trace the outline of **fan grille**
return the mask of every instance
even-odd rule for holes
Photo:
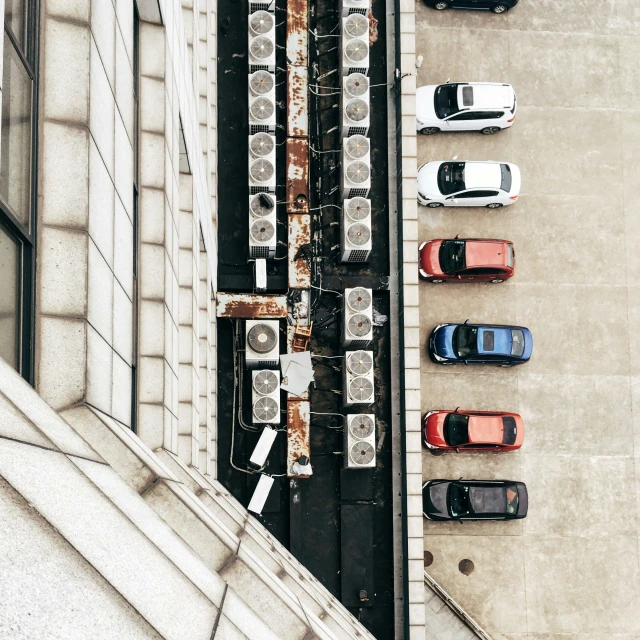
[[[255,419],[261,422],[270,422],[276,420],[279,410],[278,403],[272,398],[268,396],[265,396],[260,398],[254,403],[253,408],[254,419]]]
[[[253,384],[254,390],[261,395],[271,395],[278,387],[278,376],[275,371],[269,370],[263,370],[256,373],[254,377]]]
[[[367,377],[359,376],[352,379],[349,385],[349,396],[356,402],[369,402],[373,394],[373,383]]]
[[[248,333],[247,340],[251,349],[257,353],[268,353],[274,349],[277,344],[277,334],[272,326],[260,323],[253,326]]]
[[[373,447],[369,442],[363,441],[352,444],[349,454],[352,462],[358,466],[364,466],[370,464],[373,460],[375,456],[375,451]]]
[[[274,49],[274,43],[270,38],[261,35],[255,37],[251,40],[249,48],[250,48],[251,57],[256,60],[267,60],[273,55]]]
[[[345,89],[348,94],[353,97],[359,97],[365,94],[369,88],[369,80],[364,74],[358,73],[354,73],[347,76],[345,83]]]
[[[261,218],[271,214],[274,210],[275,204],[274,198],[269,194],[263,193],[259,193],[251,197],[250,206],[250,213],[255,218]],[[268,206],[267,202],[272,206]]]
[[[371,371],[373,364],[373,359],[370,352],[360,350],[352,353],[348,356],[347,363],[348,370],[353,374],[360,376],[368,373]]]
[[[251,92],[255,95],[263,95],[272,91],[275,85],[274,76],[270,73],[264,70],[260,70],[250,75],[249,85]]]
[[[370,203],[364,198],[357,197],[348,201],[346,208],[347,215],[350,220],[357,222],[366,219],[370,214],[371,210]]]
[[[369,23],[367,18],[361,14],[358,13],[349,15],[345,20],[344,31],[353,38],[358,38],[364,36],[369,30]]]
[[[273,101],[263,96],[261,96],[256,98],[251,102],[250,111],[251,118],[255,121],[262,122],[267,120],[273,116],[275,109]]]
[[[251,137],[250,144],[250,148],[251,154],[255,157],[265,157],[270,155],[274,149],[274,139],[268,134],[264,132],[259,132]]]
[[[265,183],[270,181],[274,174],[274,166],[269,160],[263,159],[257,159],[252,162],[250,169],[250,175],[253,182],[260,183]]]
[[[370,319],[364,314],[359,313],[350,317],[348,321],[348,331],[350,335],[358,337],[364,337],[370,333],[372,324]]]
[[[353,122],[361,122],[367,118],[369,114],[369,107],[367,103],[360,98],[355,98],[346,103],[345,110],[346,116]]]
[[[269,33],[274,28],[274,18],[268,11],[257,11],[249,16],[249,25],[252,32],[257,35]]]
[[[347,303],[350,309],[357,312],[363,311],[367,309],[371,306],[372,298],[370,291],[361,287],[357,287],[350,291],[347,297]]]
[[[347,231],[347,239],[352,246],[364,246],[370,241],[371,233],[369,227],[361,223],[355,223],[350,225]]]
[[[368,164],[360,160],[356,160],[348,164],[346,168],[346,177],[350,184],[357,185],[365,183],[369,180],[370,172]]]
[[[255,242],[263,244],[268,243],[274,237],[275,231],[273,224],[269,221],[263,218],[264,219],[256,220],[251,226],[251,237]]]
[[[368,44],[363,40],[359,38],[355,38],[346,42],[344,49],[344,54],[348,61],[356,63],[363,61],[368,56],[369,52]]]
[[[362,135],[353,135],[345,139],[345,149],[348,156],[354,159],[359,159],[367,155],[370,150],[370,144],[368,139]]]
[[[349,425],[349,431],[352,437],[359,439],[367,438],[374,432],[375,426],[374,420],[370,415],[364,414],[358,414],[360,415],[353,416]]]

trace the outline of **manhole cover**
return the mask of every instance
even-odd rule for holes
[[[464,559],[460,561],[458,568],[460,572],[466,576],[469,576],[474,570],[474,563],[469,559]]]
[[[424,566],[427,567],[432,565],[433,561],[433,554],[430,552],[425,550],[424,553]]]

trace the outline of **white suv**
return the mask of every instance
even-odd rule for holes
[[[431,135],[441,131],[478,131],[486,135],[495,133],[505,128],[511,127],[516,115],[516,95],[511,85],[499,83],[450,83],[442,85],[429,85],[418,88],[416,93],[417,107],[417,129],[420,134]]]

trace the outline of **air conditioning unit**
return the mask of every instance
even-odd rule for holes
[[[367,15],[369,12],[369,6],[370,0],[342,0],[341,7],[341,13],[343,17],[347,16],[354,13],[358,13],[362,15]]]
[[[260,132],[265,132],[275,134],[276,122],[276,110],[275,97],[268,95],[260,95],[251,99],[249,105],[249,123],[250,133],[253,134]]]
[[[370,163],[365,160],[352,160],[346,158],[347,161],[342,164],[342,194],[343,200],[358,197],[367,198],[371,186]]]
[[[344,467],[349,469],[364,468],[375,468],[376,464],[376,449],[375,414],[351,414],[346,416]]]
[[[361,134],[356,134],[343,138],[343,164],[345,165],[354,160],[361,160],[370,165],[370,139]]]
[[[252,420],[254,424],[280,424],[281,419],[280,404],[280,374],[279,370],[264,369],[252,371]]]
[[[249,0],[249,15],[250,15],[258,11],[267,11],[273,14],[275,11],[276,4],[275,0]]]
[[[343,41],[355,38],[360,38],[367,41],[369,37],[369,20],[365,15],[358,13],[354,13],[342,18],[342,35]]]
[[[275,164],[276,141],[275,137],[265,132],[260,132],[249,136],[249,151],[251,159],[266,158],[270,160]]]
[[[343,97],[348,99],[351,98],[362,98],[369,104],[369,80],[366,75],[359,73],[354,73],[343,77]]]
[[[273,258],[276,252],[277,242],[277,213],[275,195],[264,192],[259,192],[249,197],[249,242],[250,256],[256,259],[265,258]]]
[[[359,197],[350,199],[346,199],[343,204],[343,215],[346,219],[347,225],[356,222],[366,222],[370,227],[371,205],[371,200]]]
[[[374,376],[373,355],[372,351],[359,350],[345,352],[345,363],[343,369],[343,400],[345,406],[360,405],[370,405],[375,401],[374,384]]]
[[[271,98],[275,101],[275,74],[264,70],[260,70],[253,73],[249,74],[248,78],[249,96],[249,102],[255,97],[264,96]]]
[[[368,101],[362,98],[352,98],[344,101],[342,117],[342,137],[357,135],[367,136],[370,124],[370,107]]]
[[[341,262],[368,262],[372,246],[370,221],[356,222],[351,222],[347,217],[343,209],[341,241]]]
[[[249,31],[250,37],[255,37],[261,35],[270,37],[271,39],[275,39],[275,19],[274,14],[264,10],[259,10],[250,14],[248,18]]]
[[[265,368],[269,367],[273,368],[278,367],[280,358],[279,351],[279,320],[245,320],[245,362],[247,367],[252,368]]]
[[[273,158],[255,158],[249,157],[249,180],[250,194],[253,195],[262,192],[275,193],[276,185],[276,166]]]
[[[344,76],[356,73],[368,74],[369,66],[369,53],[368,36],[365,38],[358,38],[344,39],[342,43],[342,75]]]
[[[372,289],[358,287],[345,289],[343,297],[343,322],[342,347],[363,348],[368,346],[373,338],[373,307],[372,302],[373,298]]]
[[[259,70],[263,70],[275,73],[275,68],[276,50],[274,32],[270,35],[253,35],[250,27],[249,34],[249,71],[252,73]]]

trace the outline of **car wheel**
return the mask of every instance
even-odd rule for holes
[[[447,9],[449,5],[448,2],[442,1],[435,3],[434,8],[437,10],[443,10]]]
[[[492,8],[493,13],[498,14],[505,13],[508,9],[507,5],[502,4],[498,4]]]
[[[440,130],[439,128],[433,127],[426,127],[424,128],[419,130],[420,135],[433,135],[439,132]]]
[[[446,452],[446,450],[440,449],[429,449],[429,452],[434,456],[441,456],[445,454]]]
[[[434,280],[429,280],[430,283],[435,284],[443,283],[444,281],[441,279],[436,279]]]
[[[502,279],[494,279],[489,282],[496,284],[498,283],[502,283],[505,281]]]
[[[426,205],[426,206],[432,208],[437,208],[445,206],[441,203],[435,202],[431,202]]]
[[[486,127],[480,131],[484,135],[491,135],[496,133],[500,131],[500,127],[492,126],[490,127]]]
[[[486,205],[486,208],[493,209],[495,209],[503,207],[503,204],[501,203],[491,203]]]

